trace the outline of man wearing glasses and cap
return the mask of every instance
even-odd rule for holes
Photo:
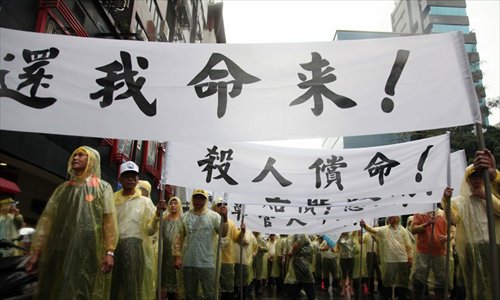
[[[178,269],[183,269],[184,285],[186,300],[197,299],[198,286],[201,285],[204,297],[204,299],[216,299],[214,283],[215,281],[215,240],[220,233],[223,238],[227,235],[228,228],[227,209],[225,214],[220,215],[208,208],[208,194],[205,190],[197,189],[193,191],[189,211],[182,215],[180,230],[175,234],[173,246],[174,266]],[[222,219],[223,223],[222,227],[220,225]]]
[[[138,187],[139,179],[139,168],[133,161],[127,161],[120,166],[120,170],[119,181],[124,188],[114,194],[114,202],[116,207],[118,224],[119,240],[114,254],[115,258],[114,272],[113,272],[111,288],[111,299],[132,299],[141,300],[154,299],[155,295],[154,283],[155,279],[154,271],[155,263],[151,237],[155,232],[157,228],[153,228],[153,222],[155,215],[155,210],[159,212],[152,202],[150,198],[143,196],[141,191]]]

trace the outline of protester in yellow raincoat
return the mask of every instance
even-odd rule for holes
[[[182,273],[181,271],[174,268],[174,258],[172,254],[172,249],[176,232],[179,232],[181,224],[181,219],[183,212],[181,199],[175,196],[170,198],[166,204],[166,212],[163,218],[163,227],[162,236],[163,246],[161,274],[161,278],[162,298],[165,299],[165,295],[169,299],[178,299],[183,298]],[[159,218],[155,218],[153,225],[154,228],[158,228]]]
[[[489,250],[489,239],[487,217],[483,180],[481,174],[482,170],[487,169],[491,179],[492,201],[496,235],[497,257],[500,257],[500,172],[495,169],[495,159],[488,149],[476,152],[476,158],[473,165],[467,166],[460,190],[460,194],[451,200],[451,224],[456,224],[455,244],[466,287],[467,299],[493,299],[490,267],[491,263],[491,254]],[[447,209],[446,195],[442,201],[442,206]],[[451,189],[446,189],[448,200],[451,195]],[[500,269],[500,265],[496,267]]]
[[[139,179],[139,168],[133,161],[124,162],[120,167],[120,173],[119,180],[122,185],[123,189],[114,194],[114,201],[117,212],[119,239],[116,250],[115,257],[115,271],[112,278],[111,299],[124,299],[147,300],[155,298],[155,276],[156,262],[154,258],[152,242],[151,237],[155,232],[153,225],[155,213],[155,207],[150,198],[142,196],[141,190],[137,186]],[[159,210],[156,208],[156,214],[159,215]]]
[[[16,208],[16,201],[14,201],[10,195],[3,195],[0,192],[0,240],[7,240],[8,242],[12,242],[19,237],[19,230],[22,226],[24,222],[23,216],[19,213],[19,209]],[[0,249],[0,257],[5,257],[18,255],[15,247],[10,249]]]
[[[38,261],[40,266],[37,299],[109,299],[109,291],[111,279],[110,272],[113,266],[113,252],[116,245],[117,231],[115,205],[113,205],[112,188],[108,183],[100,179],[100,157],[97,151],[89,147],[84,146],[75,150],[68,161],[68,172],[71,179],[57,187],[50,198],[38,223],[35,235],[32,242],[33,254],[27,264],[27,271],[32,271]]]
[[[220,264],[220,275],[219,279],[220,293],[220,300],[229,300],[234,299],[234,283],[235,279],[234,266],[235,261],[234,244],[244,237],[245,231],[245,226],[243,230],[239,230],[236,226],[233,221],[228,219],[228,229],[226,237],[221,237]],[[227,204],[222,197],[218,197],[214,202],[212,206],[213,210],[222,216],[227,213]]]
[[[394,287],[396,296],[400,299],[406,299],[408,292],[410,269],[413,259],[412,247],[407,229],[400,225],[400,216],[391,216],[387,218],[388,225],[374,228],[368,225],[361,219],[360,226],[365,229],[376,237],[379,244],[381,265],[383,289],[380,289],[381,293],[380,299],[392,299],[392,290]]]
[[[208,193],[202,189],[198,189],[193,191],[190,210],[181,217],[182,223],[180,231],[176,233],[173,246],[174,264],[177,269],[183,269],[184,284],[186,299],[199,299],[197,294],[199,285],[202,287],[204,299],[216,299],[215,290],[215,257],[213,245],[216,235],[220,233],[222,237],[226,236],[228,230],[227,215],[221,217],[218,213],[208,209]]]

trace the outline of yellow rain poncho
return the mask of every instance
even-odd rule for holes
[[[186,299],[197,299],[197,289],[200,284],[203,291],[204,297],[210,299],[215,297],[215,266],[216,260],[215,255],[214,242],[221,227],[221,216],[217,213],[208,209],[208,192],[198,189],[193,191],[190,205],[191,209],[182,216],[182,221],[180,230],[174,235],[174,244],[172,248],[174,257],[182,257],[183,272],[184,284]],[[194,198],[201,199],[198,195],[202,195],[205,198],[203,207],[198,211],[194,205]]]
[[[15,215],[10,212],[12,206],[16,202],[11,198],[9,197],[4,199],[0,200],[0,239],[4,239],[8,241],[13,241],[19,237],[19,230],[22,226],[24,221],[23,217],[20,213]],[[9,249],[0,249],[0,257],[5,257],[18,255],[17,253],[18,251],[14,248]]]
[[[100,157],[97,151],[89,147],[83,146],[74,151],[68,162],[68,172],[71,179],[57,187],[50,198],[44,211],[38,223],[32,246],[34,253],[40,251],[41,255],[39,260],[40,272],[37,297],[41,299],[109,299],[111,277],[110,273],[105,275],[101,272],[102,261],[107,251],[113,251],[116,245],[117,235],[116,215],[111,185],[100,179]],[[76,152],[85,152],[88,156],[88,162],[85,170],[81,176],[76,176],[72,169],[72,159]]]
[[[396,226],[387,225],[380,227],[372,228],[372,231],[376,231],[374,235],[377,239],[379,247],[381,264],[382,280],[385,287],[391,287],[408,288],[410,271],[408,267],[408,260],[413,258],[412,246],[408,232],[404,227],[400,225],[400,218],[398,217]]]
[[[235,260],[234,255],[234,245],[238,240],[240,236],[240,230],[236,226],[232,220],[228,220],[228,229],[227,233],[225,237],[221,237],[220,242],[221,242],[220,246],[221,248],[220,253],[219,266],[217,266],[220,270],[219,284],[221,293],[229,293],[233,294],[234,290],[234,264]],[[217,211],[217,205],[224,202],[223,197],[217,197],[213,203],[212,208],[213,211]],[[218,239],[214,241],[215,254],[217,251],[217,247]]]
[[[359,235],[354,238],[355,248],[359,250],[358,253],[355,253],[355,259],[353,273],[353,278],[368,278],[368,273],[366,261],[368,251],[371,251],[371,245],[372,247],[371,240],[369,233],[365,233],[360,237]],[[363,241],[361,246],[360,238]]]
[[[115,263],[111,293],[112,299],[129,299],[146,300],[155,298],[155,282],[156,278],[155,274],[156,264],[154,257],[151,237],[155,232],[152,224],[154,219],[156,209],[150,198],[142,196],[140,189],[136,187],[134,195],[123,195],[123,189],[114,194],[114,201],[116,206],[119,232],[119,240],[115,255]]]
[[[172,250],[175,233],[179,231],[181,226],[182,208],[182,203],[179,197],[171,197],[167,204],[167,211],[163,218],[164,219],[162,236],[163,242],[162,271],[162,281],[161,285],[163,289],[167,291],[167,293],[178,293],[181,281],[182,281],[182,272],[174,268],[174,259],[172,254]],[[176,214],[172,214],[171,207],[172,202],[177,202],[178,207]]]
[[[459,256],[459,263],[462,270],[466,288],[467,297],[470,299],[492,299],[491,276],[489,268],[491,263],[489,249],[489,238],[487,221],[486,204],[485,200],[473,195],[471,191],[469,176],[475,172],[474,167],[471,165],[466,168],[465,175],[460,190],[460,194],[451,200],[451,223],[456,225],[455,245]],[[497,251],[500,253],[500,173],[497,169],[495,180],[492,181],[492,197],[494,218],[496,235]],[[447,204],[442,201],[443,207]]]

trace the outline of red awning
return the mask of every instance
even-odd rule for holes
[[[21,191],[17,184],[15,183],[0,177],[0,191],[1,193],[16,194],[20,192],[22,192]]]

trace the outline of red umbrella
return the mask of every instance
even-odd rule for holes
[[[0,177],[0,192],[10,194],[16,194],[20,192],[22,192],[21,191],[17,184],[15,183]]]

